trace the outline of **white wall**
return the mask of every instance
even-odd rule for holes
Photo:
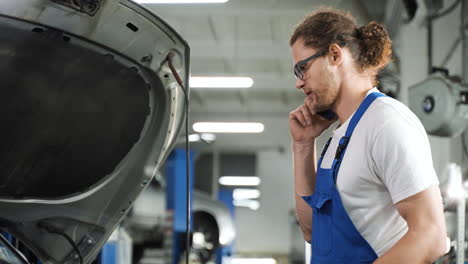
[[[291,226],[289,214],[289,209],[293,208],[293,193],[292,163],[290,157],[289,152],[282,154],[276,151],[263,151],[258,153],[257,160],[257,171],[262,180],[260,188],[261,194],[261,208],[257,211],[252,211],[248,209],[238,209],[237,212],[236,226],[238,231],[238,237],[236,247],[236,251],[242,253],[257,253],[259,252],[281,254],[289,254],[290,248],[290,230]]]

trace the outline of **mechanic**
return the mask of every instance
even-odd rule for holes
[[[447,252],[446,231],[441,194],[438,185],[438,179],[433,166],[429,141],[424,128],[416,116],[402,103],[380,93],[376,87],[376,75],[391,60],[391,41],[384,27],[376,22],[372,22],[365,26],[358,27],[354,17],[348,12],[323,6],[305,18],[295,29],[290,40],[292,56],[295,64],[296,88],[302,90],[306,96],[303,104],[289,114],[289,121],[292,143],[296,204],[296,212],[305,240],[312,243],[312,263],[386,263],[431,263]],[[338,125],[320,155],[317,164],[316,139],[337,120]]]

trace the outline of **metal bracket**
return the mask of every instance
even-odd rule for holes
[[[85,235],[78,244],[77,246],[80,252],[83,256],[93,248],[96,241],[95,239],[88,235]],[[73,250],[72,251],[65,259],[65,263],[68,264],[78,263],[79,261],[78,253]]]

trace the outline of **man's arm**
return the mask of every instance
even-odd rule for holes
[[[393,264],[410,263],[414,264],[431,263],[446,253],[446,229],[441,195],[438,186],[434,185],[395,204],[400,214],[408,224],[408,232],[388,251],[374,262],[374,264]]]
[[[305,241],[311,241],[312,211],[308,204],[300,196],[308,196],[312,195],[315,188],[316,170],[316,147],[315,149],[316,138],[320,135],[335,122],[337,118],[330,120],[325,119],[321,117],[314,112],[314,106],[311,98],[306,97],[304,104],[300,106],[289,114],[289,121],[292,140],[293,161],[294,169],[294,181],[296,208],[296,213]]]
[[[311,207],[300,197],[312,195],[315,185],[316,166],[315,149],[315,140],[309,144],[292,143],[294,170],[294,180],[296,213],[304,238],[307,242],[311,241],[312,211]]]

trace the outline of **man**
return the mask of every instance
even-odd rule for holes
[[[385,29],[376,22],[358,28],[354,19],[349,13],[327,8],[311,14],[295,29],[290,42],[297,88],[303,91],[306,96],[303,104],[289,114],[289,119],[294,159],[294,170],[296,201],[296,211],[305,240],[312,243],[312,263],[412,263],[431,263],[446,252],[446,231],[441,197],[436,174],[433,167],[430,146],[424,129],[417,117],[403,104],[380,93],[375,86],[377,72],[387,65],[391,57],[391,42]],[[337,120],[339,124],[319,157],[318,165],[315,147],[317,137]]]

